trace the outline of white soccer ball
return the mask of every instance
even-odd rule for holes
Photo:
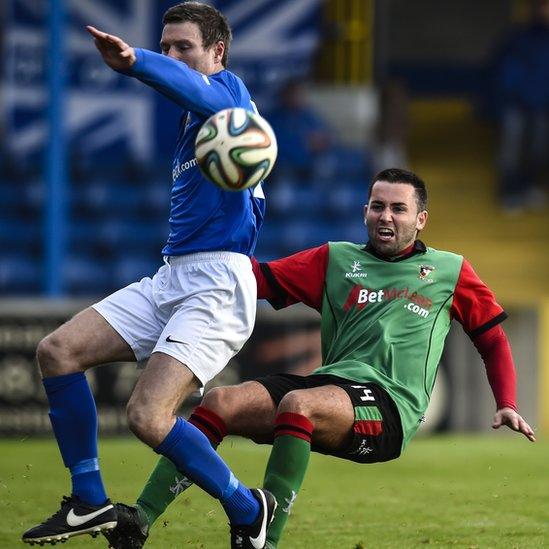
[[[277,155],[277,144],[275,135],[269,123],[259,115],[243,108],[229,108],[212,115],[203,125],[198,132],[195,143],[196,158],[201,171],[205,177],[223,189],[229,191],[240,191],[255,185],[268,176],[274,165]]]

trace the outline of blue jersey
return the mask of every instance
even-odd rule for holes
[[[151,51],[135,48],[136,62],[126,74],[133,76],[157,90],[183,108],[173,165],[169,238],[161,253],[171,256],[204,251],[231,251],[252,256],[257,241],[258,233],[264,218],[265,202],[261,184],[241,192],[227,192],[205,179],[198,168],[194,144],[197,133],[206,119],[220,110],[233,107],[242,107],[248,110],[255,110],[249,93],[240,78],[226,70],[207,76],[188,67],[185,63]]]

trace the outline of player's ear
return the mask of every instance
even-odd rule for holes
[[[223,56],[225,52],[225,46],[224,42],[220,40],[213,46],[214,48],[214,61],[217,63],[222,63]]]
[[[365,204],[364,207],[364,211],[363,209],[364,215],[364,223],[366,226],[366,220],[368,208],[368,204]]]
[[[418,215],[416,223],[416,229],[419,231],[423,230],[426,224],[428,216],[428,214],[427,210],[422,210]]]

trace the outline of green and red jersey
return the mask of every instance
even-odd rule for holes
[[[417,240],[410,252],[392,261],[380,256],[369,246],[343,242],[333,242],[275,261],[260,264],[253,260],[258,289],[258,298],[267,298],[276,309],[301,302],[321,312],[322,365],[312,373],[336,375],[353,381],[376,383],[387,391],[398,407],[404,434],[403,447],[416,432],[429,402],[445,340],[453,317],[460,322],[479,350],[487,366],[488,376],[499,408],[506,406],[515,407],[515,374],[507,340],[498,325],[507,317],[494,296],[462,256],[426,247]]]

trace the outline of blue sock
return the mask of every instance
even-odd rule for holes
[[[82,501],[94,505],[98,505],[104,502],[107,498],[99,470],[97,443],[97,431],[98,427],[95,403],[84,373],[80,372],[42,379],[50,407],[49,414],[53,429],[65,466],[70,469],[72,481],[72,494],[79,497]]]
[[[177,418],[175,425],[155,451],[172,461],[180,472],[186,475],[209,494],[221,502],[232,524],[250,524],[255,521],[259,513],[259,504],[249,489],[239,482],[221,458],[212,447],[207,437],[193,425],[181,418]]]

